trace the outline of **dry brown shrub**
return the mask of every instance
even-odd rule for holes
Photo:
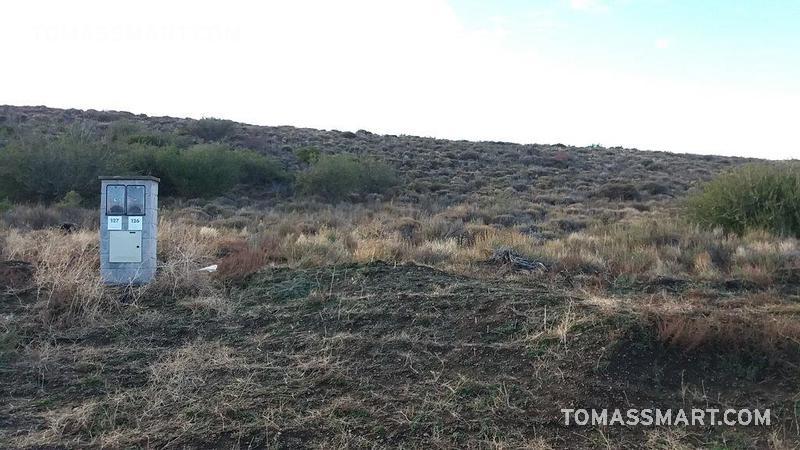
[[[800,350],[800,323],[795,318],[737,311],[730,312],[716,312],[698,316],[689,316],[679,313],[660,313],[655,321],[658,341],[668,346],[679,349],[684,352],[701,351],[731,351],[742,352],[753,351],[774,358],[788,352],[796,356]]]
[[[155,281],[147,286],[147,295],[151,297],[166,297],[174,299],[189,296],[213,295],[214,289],[211,277],[206,274],[197,270],[216,262],[215,252],[219,246],[219,242],[232,239],[233,232],[229,230],[221,230],[169,220],[161,220],[159,224],[159,234],[158,249],[159,269]]]
[[[359,262],[364,262],[366,263],[378,261],[391,262],[396,262],[408,260],[408,253],[413,247],[406,242],[402,242],[399,238],[367,238],[358,240],[358,245],[353,255],[354,259]]]
[[[447,239],[455,239],[462,241],[465,236],[464,222],[458,219],[451,219],[443,217],[435,216],[424,221],[421,231],[422,238],[427,241],[433,241]]]
[[[694,268],[698,273],[702,273],[713,272],[714,268],[713,262],[710,254],[707,250],[699,253],[695,256],[694,263]]]
[[[418,234],[421,227],[420,222],[408,217],[404,217],[397,220],[394,225],[395,230],[397,231],[404,240],[412,242],[418,242],[420,238]]]
[[[33,281],[36,294],[36,303],[34,307],[40,321],[49,325],[58,326],[78,320],[93,320],[116,304],[113,293],[103,285],[99,275],[99,248],[97,232],[81,231],[69,234],[65,234],[58,230],[23,231],[11,230],[6,236],[8,257],[29,262],[35,266]]]
[[[214,255],[220,258],[224,258],[228,256],[248,249],[249,245],[244,239],[240,239],[224,239],[217,242],[216,243],[214,251]]]
[[[266,265],[268,258],[268,254],[266,250],[262,248],[255,248],[250,246],[246,246],[230,253],[223,257],[219,260],[216,274],[218,279],[233,281],[239,281],[254,273]]]
[[[458,244],[455,239],[446,239],[448,240],[428,241],[415,248],[411,256],[412,260],[417,263],[427,265],[435,265],[453,261],[458,253]]]
[[[698,347],[707,342],[710,326],[707,322],[703,321],[694,320],[681,316],[668,316],[660,319],[657,324],[658,340],[663,343],[679,348],[686,352],[693,350]]]
[[[283,256],[289,265],[295,267],[315,267],[347,263],[353,261],[353,254],[358,247],[358,241],[350,234],[343,230],[321,228],[318,233],[310,235],[302,234],[296,237],[288,236],[281,246]]]
[[[465,244],[470,245],[474,245],[477,241],[482,240],[486,240],[487,238],[495,233],[495,229],[489,225],[477,224],[468,224],[466,227],[466,239]]]
[[[481,212],[477,207],[478,206],[463,204],[450,207],[441,212],[436,218],[452,221],[453,220],[457,220],[463,222],[467,222],[474,221],[482,217]]]
[[[773,273],[772,273],[765,267],[753,264],[747,264],[739,267],[739,275],[744,279],[762,287],[770,286],[774,281]]]

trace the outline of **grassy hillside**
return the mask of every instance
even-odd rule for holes
[[[494,195],[499,191],[535,197],[557,196],[560,201],[576,203],[604,194],[597,190],[610,183],[632,183],[638,190],[632,196],[647,199],[681,195],[693,185],[732,165],[741,164],[745,159],[713,156],[641,151],[634,149],[591,147],[573,147],[562,145],[520,145],[511,143],[455,141],[410,136],[378,135],[362,130],[355,132],[328,131],[302,128],[258,126],[230,122],[210,131],[194,120],[165,117],[150,117],[122,112],[63,110],[40,107],[0,106],[0,125],[7,127],[29,127],[55,133],[74,123],[89,125],[99,134],[106,132],[129,133],[144,141],[177,134],[187,143],[220,141],[275,157],[291,169],[302,165],[294,151],[302,148],[313,147],[330,154],[346,152],[381,157],[397,169],[408,180],[401,199],[411,201],[455,203]]]
[[[0,147],[10,145],[24,133],[37,133],[45,142],[78,125],[94,149],[121,151],[180,151],[197,145],[226,151],[246,148],[273,158],[288,175],[269,183],[240,183],[212,196],[172,195],[161,199],[157,280],[143,287],[106,287],[100,281],[95,199],[70,196],[54,203],[0,204],[0,399],[0,443],[13,448],[137,447],[314,448],[799,448],[800,434],[800,240],[752,228],[735,233],[691,223],[684,206],[687,194],[705,181],[747,160],[614,149],[456,141],[342,132],[138,116],[125,113],[50,109],[39,107],[0,107]],[[771,408],[772,426],[625,427],[564,425],[560,408]],[[323,162],[329,154],[388,166],[402,182],[384,193],[332,197],[300,189],[313,169],[317,149]],[[320,169],[313,179],[335,184],[337,178]],[[214,274],[197,270],[216,263]],[[333,167],[353,168],[343,159]]]
[[[697,185],[730,168],[746,163],[747,159],[641,151],[633,149],[483,142],[454,141],[408,136],[377,135],[363,130],[356,132],[327,131],[289,127],[254,126],[221,120],[197,120],[144,116],[121,112],[66,110],[37,107],[1,106],[0,125],[5,130],[5,139],[0,134],[0,145],[30,133],[55,136],[77,126],[109,152],[129,152],[143,148],[157,151],[167,145],[182,148],[205,144],[251,150],[275,159],[291,176],[303,174],[309,168],[302,155],[309,150],[330,155],[346,154],[377,159],[386,163],[398,176],[399,185],[384,195],[360,196],[359,201],[391,200],[427,214],[435,214],[452,207],[465,207],[479,211],[485,223],[514,227],[523,232],[546,238],[580,230],[596,222],[614,222],[639,211],[669,207]],[[260,211],[315,199],[292,194],[295,185],[290,181],[260,187],[244,186],[216,194],[216,217],[229,219],[248,206]],[[180,206],[207,206],[208,200],[191,201],[192,189],[187,191]]]

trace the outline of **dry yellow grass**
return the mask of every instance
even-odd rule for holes
[[[9,230],[5,237],[5,257],[9,259],[18,259],[33,263],[35,267],[34,279],[39,317],[44,323],[52,324],[76,318],[94,319],[113,302],[107,288],[103,286],[99,274],[98,236],[96,232],[87,231],[65,234],[57,230],[42,230],[26,232],[15,230]]]
[[[95,321],[106,312],[118,307],[124,302],[131,303],[144,296],[155,298],[163,296],[179,298],[189,295],[213,296],[216,291],[208,275],[196,270],[215,261],[214,251],[219,240],[229,237],[230,231],[213,229],[162,220],[160,224],[158,275],[154,283],[144,287],[112,288],[104,285],[99,275],[99,239],[97,231],[82,231],[66,233],[56,229],[31,231],[9,230],[4,231],[4,258],[22,260],[32,263],[35,268],[33,284],[36,298],[35,308],[42,323],[54,326],[77,320]]]
[[[307,267],[381,261],[398,263],[411,262],[471,274],[499,248],[507,248],[525,257],[545,262],[551,274],[588,274],[596,277],[602,284],[620,277],[644,281],[662,277],[674,277],[700,281],[742,280],[764,287],[791,277],[800,267],[800,246],[796,239],[774,237],[762,232],[738,236],[703,230],[664,216],[643,217],[606,226],[598,225],[554,239],[543,239],[513,228],[484,224],[474,208],[466,206],[454,207],[432,216],[387,207],[373,214],[359,209],[341,211],[334,209],[304,212],[271,213],[253,222],[253,226],[237,229],[201,224],[177,214],[165,213],[159,224],[158,276],[155,282],[145,288],[130,289],[124,299],[129,302],[142,296],[178,299],[188,297],[211,299],[220,297],[218,281],[247,276],[267,264]],[[73,318],[95,319],[105,310],[117,306],[119,295],[103,286],[98,276],[97,231],[83,231],[65,234],[58,230],[26,231],[3,229],[3,258],[27,260],[36,266],[35,284],[42,321],[52,324]],[[223,269],[215,278],[196,270],[218,262]],[[224,249],[232,241],[240,247],[238,256]]]
[[[583,230],[546,239],[517,228],[485,223],[487,214],[473,205],[457,205],[433,214],[386,205],[372,210],[358,207],[303,210],[282,213],[273,210],[251,219],[253,225],[238,232],[243,238],[257,241],[266,237],[277,243],[269,261],[296,267],[307,267],[354,262],[414,262],[457,271],[471,271],[477,263],[487,260],[497,248],[508,248],[521,255],[547,262],[558,272],[599,274],[608,279],[624,277],[646,281],[658,277],[673,277],[712,281],[736,278],[762,286],[778,282],[800,266],[800,247],[796,239],[775,237],[763,232],[751,233],[744,236],[725,235],[718,231],[705,231],[670,216],[629,212],[623,215],[628,218],[605,225],[598,223]],[[216,238],[231,231],[206,225],[204,235]]]

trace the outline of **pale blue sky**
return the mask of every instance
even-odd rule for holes
[[[555,0],[533,1],[511,0],[488,1],[474,0],[453,0],[451,4],[460,18],[471,27],[504,30],[510,45],[539,52],[549,59],[575,64],[617,68],[621,70],[678,80],[762,86],[768,85],[778,89],[798,90],[800,86],[800,2],[795,0],[734,1],[716,0],[587,0],[565,1]]]
[[[189,0],[118,2],[103,0],[30,0],[5,4],[0,39],[6,43],[0,75],[0,104],[124,110],[138,113],[192,117],[214,116],[263,125],[282,125],[462,139],[636,147],[642,149],[778,158],[800,158],[797,117],[800,100],[800,1],[642,0],[265,0]]]

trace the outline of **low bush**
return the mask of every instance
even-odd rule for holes
[[[758,164],[748,165],[719,176],[705,185],[687,200],[687,209],[689,217],[698,224],[707,228],[721,227],[724,231],[742,234],[749,230],[763,230],[786,236],[800,236],[800,164],[792,163],[782,164]]]
[[[199,144],[186,148],[170,135],[154,135],[138,134],[122,139],[130,131],[127,123],[123,123],[103,139],[92,129],[77,125],[52,138],[33,131],[17,137],[0,151],[0,197],[13,202],[46,203],[69,201],[63,206],[78,206],[85,200],[96,199],[99,193],[98,176],[112,174],[153,175],[161,178],[160,192],[165,196],[206,197],[221,194],[237,184],[268,186],[273,183],[287,181],[288,176],[276,161],[249,150],[234,150],[222,144]]]
[[[230,281],[240,281],[265,266],[268,260],[268,254],[265,248],[256,248],[245,244],[245,245],[235,249],[221,258],[218,263],[218,268],[216,275],[218,279]]]
[[[132,135],[143,132],[144,126],[140,123],[125,119],[112,122],[108,129],[107,135],[110,140],[115,142],[119,141],[122,142]]]
[[[30,133],[14,139],[5,147],[0,150],[0,198],[5,197],[12,201],[47,202],[59,200],[68,192],[73,191],[84,197],[96,197],[98,193],[98,175],[104,175],[117,156],[117,148],[96,138],[92,130],[79,126],[73,126],[66,132],[54,138],[47,139],[40,134]]]
[[[297,185],[300,192],[309,195],[316,195],[328,201],[343,200],[352,195],[361,195],[371,193],[383,194],[387,192],[399,182],[397,175],[388,165],[375,159],[361,158],[347,154],[324,155],[307,171],[298,176]]]
[[[277,161],[250,150],[238,150],[233,152],[233,156],[237,161],[240,167],[240,177],[239,182],[245,184],[253,186],[264,186],[279,182],[284,182],[289,180],[290,176],[281,166]]]
[[[641,197],[637,187],[630,183],[607,183],[598,189],[595,196],[605,198],[609,200],[624,201],[639,200]]]
[[[2,223],[10,228],[14,228],[28,230],[36,230],[59,226],[63,221],[61,217],[54,208],[49,208],[39,205],[33,206],[21,205],[12,208],[3,213],[2,218]]]
[[[295,150],[294,153],[297,158],[301,161],[307,164],[311,164],[316,163],[319,159],[321,154],[320,150],[314,147],[304,147]]]
[[[662,183],[654,182],[648,182],[641,185],[641,189],[648,193],[652,195],[669,194],[670,192],[670,187]]]
[[[97,209],[90,209],[74,206],[66,206],[46,207],[42,205],[16,205],[0,214],[0,223],[5,226],[24,230],[37,230],[51,228],[59,228],[68,223],[73,224],[79,229],[95,229],[98,225]]]
[[[81,195],[75,191],[68,191],[64,196],[58,203],[57,206],[67,208],[78,208],[83,205],[84,201]]]
[[[219,141],[231,135],[235,128],[235,124],[233,121],[214,118],[203,118],[194,122],[193,122],[189,128],[189,133],[197,137],[199,137],[207,141]]]
[[[126,156],[127,160],[123,165],[132,173],[153,175],[161,178],[160,191],[163,195],[173,195],[185,197],[207,197],[220,194],[228,190],[238,183],[253,185],[265,185],[286,180],[287,176],[278,163],[266,157],[251,151],[243,150],[232,150],[226,146],[214,144],[199,144],[187,149],[140,147],[132,151]]]
[[[170,144],[170,140],[167,136],[156,134],[139,134],[128,137],[127,142],[130,144],[136,144],[152,146],[158,147],[162,147],[166,146]]]
[[[239,163],[233,158],[229,157],[227,151],[211,145],[199,145],[183,151],[173,147],[162,149],[143,148],[131,154],[128,167],[131,172],[158,176],[161,180],[159,190],[162,195],[175,195],[187,197],[203,197],[217,194],[231,188],[239,178]]]

